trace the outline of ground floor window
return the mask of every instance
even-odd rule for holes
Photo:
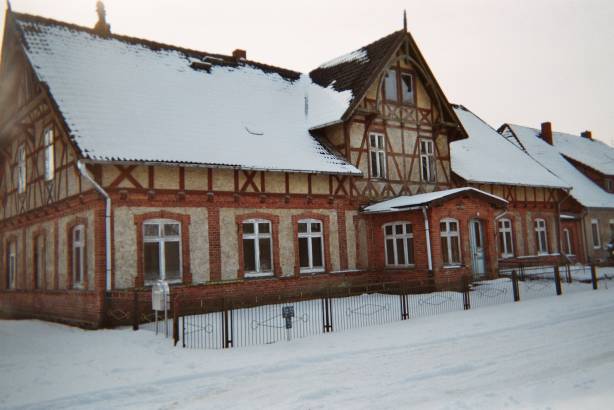
[[[500,253],[503,258],[512,257],[514,256],[512,237],[512,223],[510,219],[504,218],[499,220],[499,241]]]
[[[440,225],[441,248],[444,265],[449,266],[460,265],[461,263],[459,224],[458,220],[450,218],[441,220]]]
[[[44,236],[39,234],[39,235],[35,237],[33,247],[33,257],[34,279],[34,285],[36,289],[42,288],[43,279],[45,275],[46,268],[45,265],[46,261],[45,248],[45,240]]]
[[[395,222],[383,225],[385,242],[386,266],[393,267],[409,266],[414,264],[413,229],[411,223],[401,222]]]
[[[547,238],[547,234],[546,223],[544,219],[539,218],[534,220],[535,226],[535,231],[537,254],[539,255],[548,254]]]
[[[601,247],[600,236],[599,227],[599,223],[597,219],[592,219],[591,222],[592,235],[593,247],[594,249],[598,249]]]
[[[324,271],[324,254],[323,235],[322,222],[314,219],[298,220],[299,261],[301,272]]]
[[[255,219],[243,221],[242,230],[243,234],[242,239],[245,277],[269,276],[273,274],[272,255],[272,237],[271,222],[267,220]]]
[[[178,221],[162,219],[160,220],[148,220],[143,223],[144,257],[144,274],[146,283],[151,283],[157,280],[164,280],[173,282],[180,281],[182,276],[181,245],[181,225]]]
[[[7,251],[6,258],[7,284],[7,288],[12,289],[16,288],[16,280],[17,258],[17,249],[15,241],[10,241],[7,246],[6,253]]]
[[[83,284],[84,274],[84,253],[85,245],[84,230],[84,225],[76,225],[72,231],[72,274],[73,286],[80,286]]]
[[[563,239],[564,251],[565,255],[570,256],[574,255],[574,253],[572,243],[572,235],[569,229],[565,228],[564,230],[563,228]]]

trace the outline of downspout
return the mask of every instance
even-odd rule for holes
[[[422,206],[421,208],[423,213],[425,229],[426,239],[427,252],[428,270],[430,275],[434,274],[433,273],[433,268],[431,248],[430,230],[427,211],[428,206]]]
[[[85,167],[85,165],[81,160],[77,160],[77,167],[83,177],[85,177],[106,200],[105,211],[105,237],[106,241],[105,248],[106,261],[105,272],[105,287],[107,291],[111,291],[111,205],[112,207],[111,199],[107,192],[94,180]]]

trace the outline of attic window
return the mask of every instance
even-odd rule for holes
[[[389,70],[386,74],[384,81],[384,88],[385,98],[387,101],[398,102],[397,76],[397,70]]]
[[[413,76],[408,73],[401,73],[401,87],[403,102],[405,104],[413,104],[414,102],[413,80]]]
[[[413,77],[411,73],[400,71],[396,69],[389,69],[384,78],[384,89],[383,91],[385,100],[391,102],[399,104],[413,105],[415,99]]]

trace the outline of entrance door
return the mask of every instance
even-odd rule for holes
[[[486,274],[485,263],[483,233],[483,225],[481,221],[473,218],[470,222],[470,241],[472,260],[472,265],[474,278],[482,278]]]

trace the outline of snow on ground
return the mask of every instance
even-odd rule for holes
[[[611,290],[582,292],[418,319],[268,345],[224,350],[193,350],[172,347],[170,341],[146,331],[116,330],[87,331],[36,321],[0,321],[0,407],[5,408],[249,408],[458,408],[584,408],[607,408],[614,400],[611,378],[614,372],[614,294]]]

